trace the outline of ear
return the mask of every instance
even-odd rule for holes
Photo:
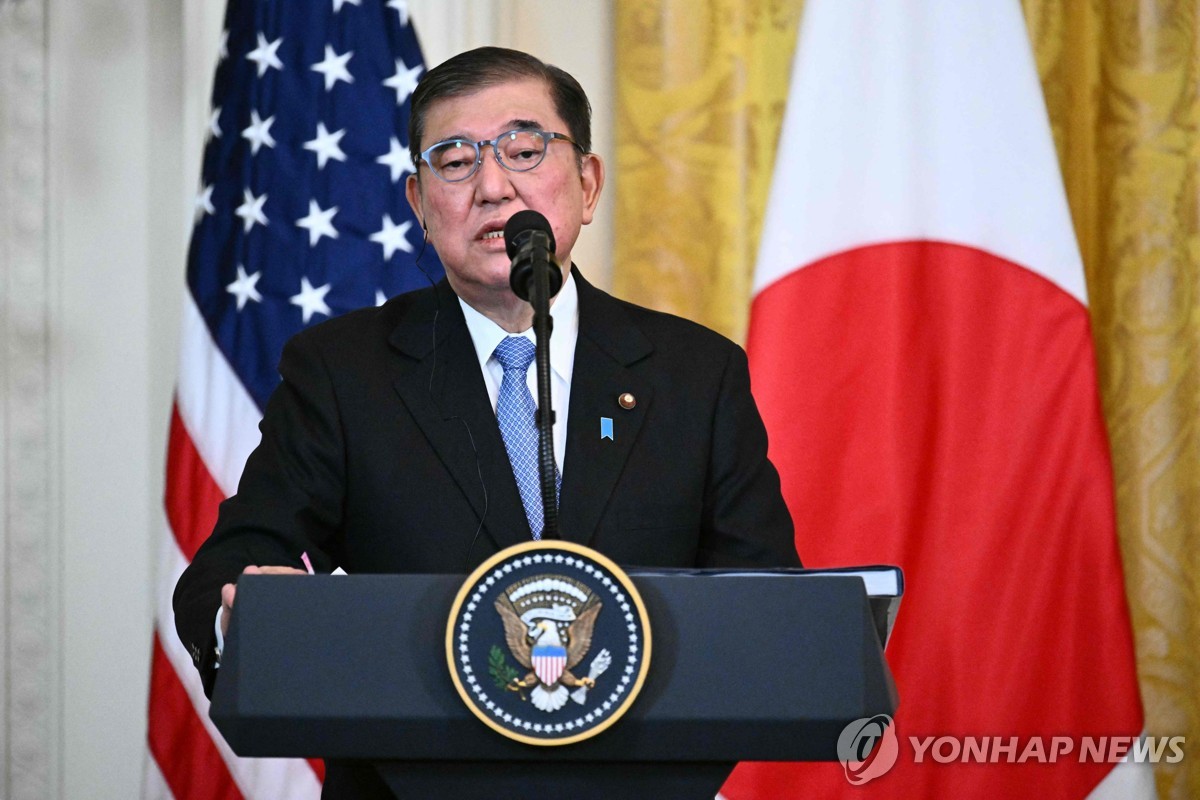
[[[592,220],[601,195],[605,179],[605,171],[604,164],[600,156],[594,153],[589,153],[582,156],[581,173],[581,182],[583,193],[582,224],[589,224]]]
[[[428,229],[425,220],[422,203],[420,181],[416,175],[409,175],[406,181],[405,193],[408,202],[412,210],[423,230],[427,233]]]

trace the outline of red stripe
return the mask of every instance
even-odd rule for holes
[[[236,786],[222,757],[198,717],[189,697],[164,650],[156,631],[154,636],[149,703],[149,721],[148,738],[149,748],[167,784],[176,800],[241,800],[243,796]]]
[[[216,522],[219,505],[225,495],[213,478],[182,421],[176,404],[172,409],[169,439],[165,496],[166,513],[178,545],[186,559],[190,562],[199,547],[212,531]],[[309,759],[308,763],[319,781],[324,782],[325,764],[319,759]],[[186,766],[190,762],[186,756],[172,750],[170,761]],[[156,700],[156,684],[152,681],[151,700],[152,710]],[[208,740],[207,731],[199,726],[199,734]],[[164,760],[159,758],[160,767],[166,772]],[[177,677],[172,670],[171,677],[177,684]],[[156,648],[156,670],[158,652]],[[182,796],[176,791],[177,798]]]
[[[172,407],[167,463],[165,498],[166,513],[178,544],[186,559],[190,562],[199,546],[211,533],[216,523],[218,507],[225,495],[214,480],[183,423],[176,404]]]

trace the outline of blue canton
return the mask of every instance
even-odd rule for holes
[[[404,0],[229,0],[214,86],[213,103],[188,263],[188,286],[210,333],[261,410],[278,382],[277,365],[285,341],[304,327],[358,307],[381,304],[387,298],[437,281],[444,272],[431,248],[415,260],[422,247],[421,230],[404,197],[404,178],[415,171],[408,153],[407,130],[411,93],[425,66]]]

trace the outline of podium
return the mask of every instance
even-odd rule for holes
[[[292,756],[369,760],[399,797],[597,797],[712,798],[737,760],[837,760],[837,738],[849,721],[895,711],[898,696],[883,654],[881,635],[861,578],[851,575],[765,572],[712,575],[628,570],[646,605],[652,629],[653,655],[642,691],[621,721],[589,740],[556,747],[538,747],[507,739],[478,721],[456,692],[445,659],[447,615],[464,577],[460,575],[243,576],[209,714],[235,752],[243,756]]]

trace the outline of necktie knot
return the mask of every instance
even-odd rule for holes
[[[499,343],[495,349],[493,355],[501,365],[505,373],[515,370],[524,373],[534,359],[536,350],[534,343],[524,336],[508,336]]]

